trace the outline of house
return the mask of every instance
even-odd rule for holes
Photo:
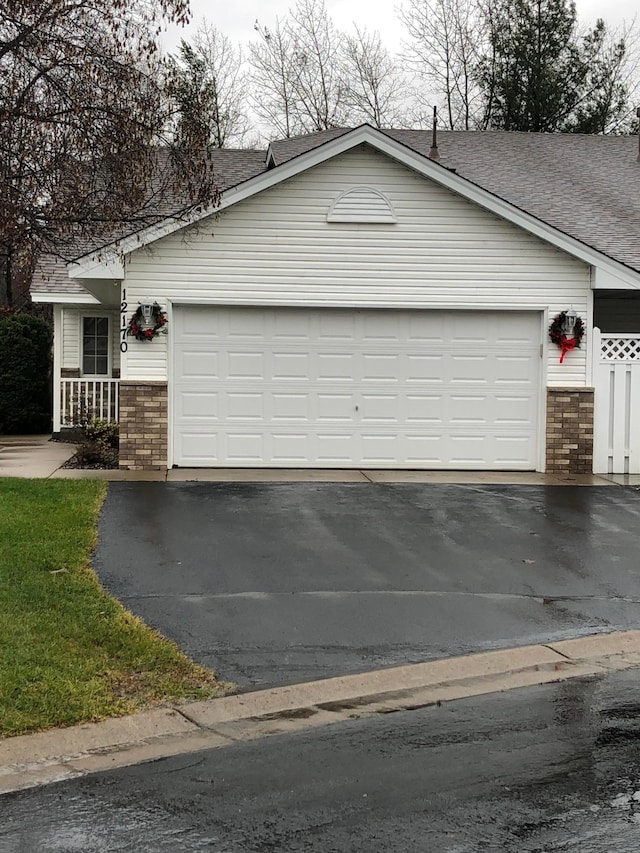
[[[431,151],[431,133],[417,130],[381,131],[366,125],[271,143],[267,151],[219,151],[216,167],[223,191],[219,205],[185,220],[170,218],[66,264],[45,260],[32,285],[32,300],[54,304],[55,321],[55,430],[89,413],[120,420],[122,467],[143,469],[177,466],[486,469],[582,472],[640,472],[640,166],[636,138],[493,132],[439,132],[438,151]],[[564,353],[549,339],[549,327],[562,312],[575,312],[586,332],[579,346]],[[143,304],[156,312],[141,329],[164,323],[155,337],[140,340],[128,333],[133,313]]]

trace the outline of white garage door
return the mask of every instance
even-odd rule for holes
[[[537,455],[540,318],[536,313],[325,309],[241,308],[182,306],[174,311],[173,414],[174,464],[181,466],[431,468],[444,469],[536,469]]]

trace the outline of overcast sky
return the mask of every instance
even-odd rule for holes
[[[255,37],[254,24],[257,18],[262,24],[271,25],[277,17],[284,18],[291,7],[295,5],[295,0],[191,0],[192,24],[186,29],[172,27],[162,38],[166,51],[173,51],[182,37],[188,38],[197,23],[203,16],[233,40],[244,44]],[[349,30],[353,20],[371,30],[378,29],[382,34],[385,42],[392,52],[398,49],[403,35],[403,29],[397,18],[395,10],[398,4],[392,0],[325,0],[329,13],[340,30]],[[580,18],[586,23],[593,22],[600,16],[612,25],[620,24],[625,20],[630,21],[637,12],[638,5],[636,0],[576,0]]]

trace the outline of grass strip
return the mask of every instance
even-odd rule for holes
[[[162,701],[215,696],[224,692],[212,672],[192,662],[176,646],[143,623],[103,590],[89,564],[96,539],[97,517],[106,492],[106,484],[96,481],[0,479],[0,737],[127,714]]]

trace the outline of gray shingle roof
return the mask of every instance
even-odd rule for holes
[[[438,131],[440,166],[455,170],[457,174],[568,235],[633,269],[640,272],[640,167],[637,137],[522,133],[495,131]],[[220,150],[211,152],[221,192],[265,172],[267,152],[259,150]],[[268,153],[276,167],[349,132],[348,128],[337,128],[309,135],[271,142]],[[32,293],[84,293],[81,285],[67,278],[64,263],[49,255],[40,260],[33,280]],[[382,132],[424,156],[428,155],[431,144],[431,131],[394,129]],[[170,214],[169,206],[158,210],[158,219]],[[106,244],[105,238],[95,244],[96,248]]]
[[[65,261],[52,254],[43,254],[38,257],[32,278],[30,290],[32,296],[38,295],[57,294],[80,295],[86,296],[87,292],[80,283],[69,278]]]
[[[294,157],[305,153],[317,147],[322,144],[339,137],[349,132],[352,128],[335,128],[329,130],[321,131],[311,134],[272,141],[269,146],[268,155],[270,154],[273,162],[276,166],[288,161]]]

